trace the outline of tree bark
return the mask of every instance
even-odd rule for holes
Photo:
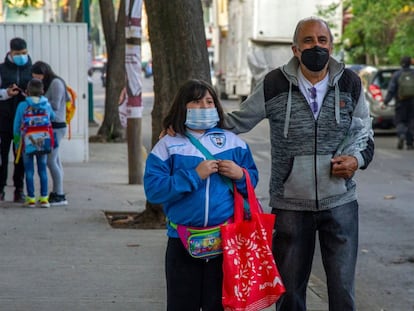
[[[144,0],[148,19],[148,24],[153,63],[154,95],[154,102],[152,114],[152,147],[156,143],[162,128],[162,121],[170,109],[170,105],[180,85],[188,79],[193,78],[201,79],[211,83],[209,64],[201,1],[185,0],[166,1],[162,0]],[[147,202],[144,214],[151,214],[158,220],[163,219],[162,206]]]
[[[148,18],[148,26],[153,62],[154,96],[154,107],[152,113],[152,146],[157,142],[159,134],[162,129],[162,121],[166,115],[176,92],[181,84],[188,79],[193,78],[202,79],[211,82],[205,33],[201,1],[187,0],[176,0],[172,1],[154,0],[144,0]]]
[[[105,113],[102,125],[98,131],[98,135],[107,141],[119,141],[124,140],[124,132],[119,119],[118,106],[119,98],[122,88],[126,85],[125,72],[125,0],[121,0],[119,9],[117,11],[117,18],[115,21],[116,11],[112,0],[99,0],[102,23],[106,46],[107,56],[107,76],[105,94]]]

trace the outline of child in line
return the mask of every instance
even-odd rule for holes
[[[32,125],[42,118],[43,128],[50,128],[50,137],[48,144],[52,144],[53,138],[53,134],[51,130],[51,120],[54,120],[55,115],[46,97],[43,96],[43,84],[41,80],[37,79],[33,79],[28,83],[26,92],[27,96],[25,101],[19,103],[15,116],[13,129],[14,131],[14,140],[16,147],[20,149],[24,164],[27,195],[25,201],[25,205],[33,208],[36,204],[34,181],[34,158],[36,156],[37,170],[40,180],[40,193],[39,202],[40,206],[45,208],[50,206],[48,199],[47,153],[42,152],[34,153],[29,153],[28,146],[25,146],[25,127]],[[37,111],[43,112],[36,116]],[[54,146],[48,146],[51,148]]]
[[[167,135],[161,138],[152,150],[147,159],[144,177],[144,186],[147,200],[155,204],[162,204],[167,218],[167,229],[168,241],[166,253],[167,307],[168,311],[199,310],[223,310],[222,301],[222,255],[207,260],[192,257],[179,237],[177,225],[203,228],[222,224],[231,219],[234,213],[234,199],[232,191],[224,179],[226,178],[236,185],[240,192],[246,194],[246,183],[242,167],[248,170],[254,187],[258,181],[258,172],[248,145],[236,135],[223,129],[223,110],[215,91],[208,83],[198,80],[189,80],[181,86],[176,95],[170,110],[163,123],[165,128],[171,127],[176,133],[175,137]],[[190,134],[208,150],[215,159],[208,158],[191,140]]]

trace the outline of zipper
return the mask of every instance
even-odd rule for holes
[[[204,223],[204,227],[206,227],[208,223],[209,211],[209,195],[210,181],[210,177],[208,177],[206,183],[206,191],[205,208],[204,218],[205,217]]]

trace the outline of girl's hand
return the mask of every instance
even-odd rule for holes
[[[238,180],[242,178],[243,178],[243,171],[241,167],[231,160],[219,160],[218,163],[218,172],[222,175],[234,180]]]
[[[196,167],[196,171],[200,177],[201,179],[205,179],[214,173],[217,173],[219,169],[219,161],[215,160],[204,160]]]

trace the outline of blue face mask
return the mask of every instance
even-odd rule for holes
[[[24,66],[28,61],[28,55],[24,54],[22,55],[14,55],[13,58],[13,62],[18,66]]]
[[[219,120],[218,112],[216,108],[197,109],[191,108],[192,109],[187,109],[187,113],[186,120],[185,124],[188,128],[196,130],[203,130],[210,129],[216,126]]]

